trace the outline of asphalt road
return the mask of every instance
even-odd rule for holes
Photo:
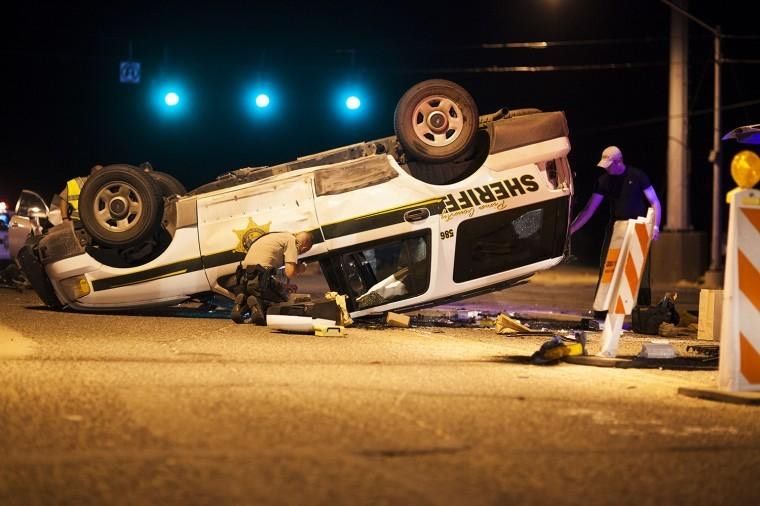
[[[345,338],[280,333],[248,325],[235,325],[221,315],[188,309],[155,315],[79,314],[44,310],[31,292],[0,291],[0,504],[645,504],[758,504],[760,497],[760,407],[726,404],[678,395],[678,386],[713,387],[718,379],[716,370],[620,369],[568,364],[541,366],[524,363],[546,337],[506,337],[486,328],[350,328]],[[551,274],[530,285],[443,309],[504,306],[568,315],[578,314],[591,296],[587,277],[570,281]],[[622,350],[640,349],[642,337],[625,334]],[[589,350],[598,347],[598,334],[591,334]],[[680,350],[691,341],[677,340]]]

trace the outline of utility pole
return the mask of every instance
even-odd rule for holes
[[[721,103],[721,38],[719,26],[714,32],[714,106],[713,129],[713,149],[709,155],[713,166],[713,196],[711,253],[709,270],[705,274],[704,282],[706,286],[715,287],[723,286],[723,261],[721,252],[722,240],[721,226],[722,222],[721,204],[722,200],[721,177],[721,164],[722,154],[720,149],[721,133],[721,117],[720,113]]]
[[[713,147],[708,158],[712,165],[713,186],[712,201],[712,219],[709,269],[704,273],[704,284],[708,287],[720,287],[723,279],[722,236],[721,141],[721,29],[711,27],[682,8],[686,4],[686,0],[678,1],[679,5],[668,0],[660,0],[673,11],[690,20],[710,32],[714,37],[714,83],[713,128]],[[668,200],[667,227],[677,230],[690,228],[688,217],[689,199],[683,192],[688,192],[687,171],[677,165],[684,162],[678,160],[678,156],[672,154],[675,147],[671,145],[679,139],[669,138],[668,159]],[[676,241],[676,249],[683,251],[690,251],[692,258],[698,238],[691,233],[692,237],[685,236]],[[670,99],[684,100],[672,90],[677,84],[673,78],[677,73],[672,67],[674,63],[674,51],[671,47],[671,90]],[[666,248],[666,258],[688,258],[671,248]],[[678,119],[677,106],[670,103],[669,110],[671,122]],[[681,29],[676,21],[672,22],[671,29],[680,30],[685,42],[686,28]],[[678,134],[678,127],[669,123],[669,135]],[[683,60],[685,74],[687,61]],[[676,39],[672,33],[671,43]],[[686,115],[684,110],[684,117],[687,122]]]
[[[688,20],[674,11],[671,16],[669,83],[668,142],[667,149],[667,204],[665,229],[672,232],[691,230],[690,211],[689,152],[688,141]]]

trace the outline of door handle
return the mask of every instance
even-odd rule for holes
[[[411,210],[404,213],[404,220],[408,222],[413,222],[420,221],[424,220],[430,216],[430,211],[426,208],[420,208],[418,209]]]

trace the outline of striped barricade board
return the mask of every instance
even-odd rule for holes
[[[723,299],[723,317],[721,329],[720,362],[719,367],[719,388],[733,391],[760,391],[760,191],[749,189],[730,193],[729,229],[728,234]]]
[[[606,261],[595,299],[594,310],[608,310],[602,337],[601,356],[615,357],[625,315],[630,315],[636,303],[641,280],[649,250],[654,222],[654,211],[650,208],[646,217],[616,222]]]
[[[619,271],[621,267],[620,259],[628,226],[628,221],[615,221],[600,280],[598,286],[593,306],[594,310],[599,311],[607,311],[610,305],[611,298],[616,289],[613,285],[619,278]]]

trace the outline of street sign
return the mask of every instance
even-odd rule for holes
[[[135,84],[140,83],[141,73],[141,66],[140,62],[128,61],[122,61],[120,64],[120,83],[126,83]]]

